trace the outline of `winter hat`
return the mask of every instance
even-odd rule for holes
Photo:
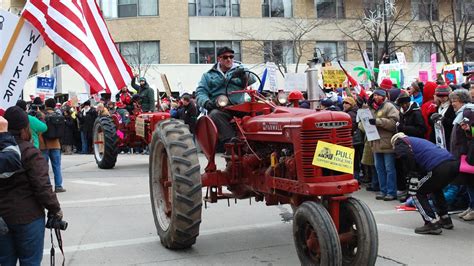
[[[20,107],[22,110],[26,111],[27,109],[27,105],[26,101],[20,99],[20,100],[17,101],[16,106]]]
[[[376,95],[377,95],[381,96],[386,97],[387,95],[386,91],[382,89],[376,89],[373,94]]]
[[[410,96],[405,92],[402,92],[398,97],[396,101],[396,102],[399,106],[405,103],[409,103],[411,100]]]
[[[9,131],[14,130],[18,131],[22,129],[27,127],[29,124],[29,120],[27,115],[25,111],[20,107],[16,106],[12,106],[5,111],[4,117],[8,122],[8,129]]]
[[[423,103],[434,100],[433,99],[433,97],[435,93],[435,89],[436,89],[438,85],[435,82],[429,81],[425,83],[423,90]]]
[[[449,96],[449,95],[452,91],[450,87],[446,85],[441,85],[437,86],[437,87],[435,91],[435,95],[438,96]]]
[[[139,80],[139,82],[143,82],[141,81],[146,82],[146,78],[144,77],[140,77]]]
[[[346,102],[350,104],[352,108],[353,107],[356,105],[356,102],[354,98],[350,97],[345,97],[343,100],[343,102]]]
[[[392,89],[393,85],[392,81],[390,79],[386,78],[384,79],[383,79],[379,87],[386,90]]]
[[[334,103],[330,98],[326,98],[321,100],[321,105],[325,107],[329,107],[333,105]]]
[[[218,57],[224,54],[225,53],[229,53],[234,54],[234,50],[233,50],[230,48],[226,46],[224,47],[223,47],[219,49],[218,48],[217,55]]]
[[[43,103],[40,97],[35,97],[33,101],[33,104],[36,105],[42,105]]]
[[[401,90],[397,88],[393,88],[388,90],[389,98],[389,99],[391,102],[395,102],[397,98],[398,98],[401,93]]]
[[[406,133],[400,132],[395,134],[394,134],[391,139],[391,143],[392,147],[394,147],[396,140],[400,138],[403,138],[408,137],[404,134]]]

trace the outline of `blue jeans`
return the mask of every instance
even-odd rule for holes
[[[84,154],[88,154],[88,144],[86,136],[86,133],[82,131],[80,133],[81,139],[81,143],[82,149],[81,153]]]
[[[28,224],[22,225],[9,225],[9,233],[3,236],[0,236],[0,265],[5,266],[15,266],[18,259],[21,266],[36,266],[40,265],[43,257],[45,226],[45,218],[41,217]]]
[[[61,171],[61,150],[59,149],[50,149],[46,150],[42,150],[43,155],[48,163],[50,158],[51,160],[51,165],[53,170],[55,183],[55,187],[62,187],[63,181]]]
[[[375,165],[378,177],[380,188],[380,192],[386,195],[391,195],[397,197],[397,178],[395,164],[395,157],[393,153],[374,153]]]

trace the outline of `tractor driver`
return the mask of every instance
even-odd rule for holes
[[[135,74],[131,82],[131,86],[137,91],[139,96],[140,96],[141,107],[143,112],[154,112],[155,110],[155,95],[153,90],[149,85],[144,77],[140,77],[139,81],[139,85],[136,84],[136,78],[140,75],[136,74]]]
[[[203,74],[196,91],[196,98],[198,106],[205,108],[209,112],[209,116],[215,124],[218,130],[220,143],[227,143],[232,138],[236,136],[235,130],[229,122],[235,114],[229,112],[218,108],[216,104],[216,100],[218,96],[226,94],[226,85],[231,78],[227,90],[230,92],[244,89],[246,82],[244,78],[246,69],[241,64],[234,61],[234,51],[228,47],[222,47],[217,52],[217,63],[209,70]],[[240,93],[227,96],[231,98],[231,103],[238,104],[244,102],[244,94]],[[256,79],[250,75],[247,85],[253,84]]]

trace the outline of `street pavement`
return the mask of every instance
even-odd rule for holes
[[[62,168],[65,188],[67,192],[58,194],[64,213],[64,218],[69,224],[68,230],[62,233],[65,249],[66,265],[273,265],[299,265],[292,236],[291,209],[289,205],[271,206],[247,200],[230,201],[230,208],[227,201],[207,205],[207,209],[203,209],[200,233],[196,243],[191,249],[180,251],[168,250],[161,245],[155,229],[149,197],[148,176],[148,155],[120,155],[115,168],[110,170],[102,170],[98,168],[92,155],[71,155],[62,157]],[[416,235],[412,230],[423,223],[417,212],[398,212],[394,207],[400,204],[394,201],[390,202],[376,201],[373,193],[362,190],[352,195],[367,203],[374,213],[378,225],[379,243],[379,251],[377,265],[474,265],[474,223],[462,221],[453,215],[455,230],[444,230],[442,235],[436,236]],[[50,236],[47,230],[45,240],[43,265],[49,265]],[[61,256],[56,248],[56,263],[60,263]],[[205,158],[200,155],[200,164],[205,165]]]

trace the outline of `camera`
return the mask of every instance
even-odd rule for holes
[[[68,225],[68,223],[67,222],[60,219],[58,219],[54,217],[48,217],[45,227],[49,229],[55,229],[66,230]]]

